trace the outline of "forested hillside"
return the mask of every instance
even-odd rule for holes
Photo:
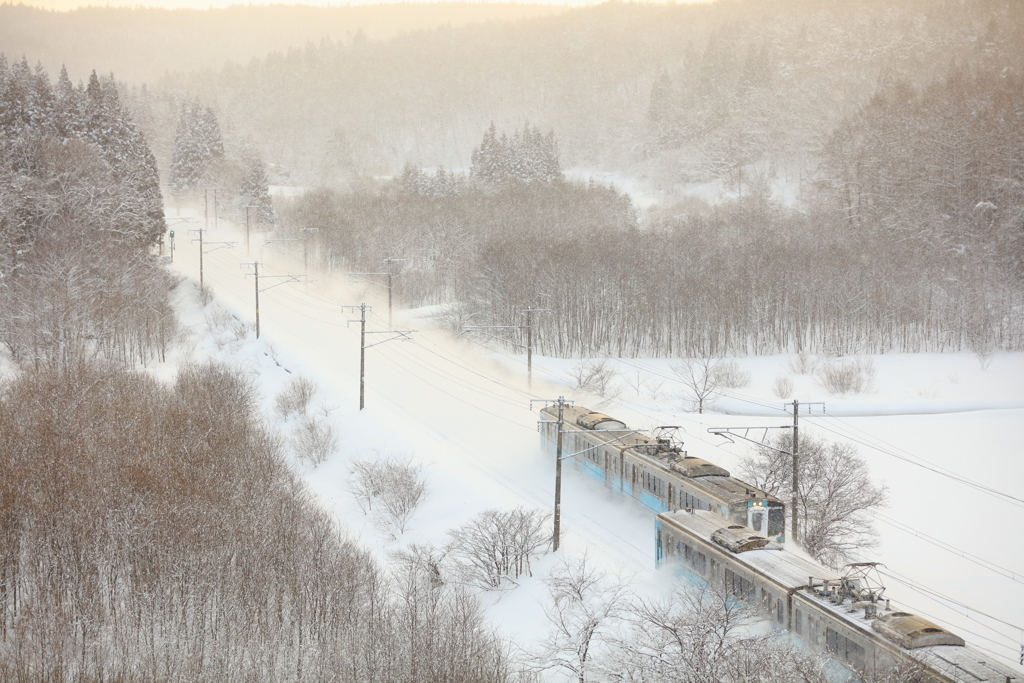
[[[613,2],[531,20],[416,31],[384,41],[337,42],[295,47],[251,62],[166,78],[162,87],[197,95],[242,129],[257,136],[270,161],[290,171],[295,182],[315,183],[347,170],[390,175],[407,161],[426,166],[469,167],[471,150],[491,121],[506,130],[528,121],[558,134],[565,167],[587,166],[648,176],[664,185],[738,176],[751,163],[762,162],[765,170],[812,172],[817,153],[840,120],[856,112],[885,81],[904,80],[920,87],[945,74],[951,64],[1019,74],[1024,40],[1024,8],[1010,0],[812,2],[807,0],[735,1],[704,4],[638,4]]]
[[[130,84],[153,83],[168,72],[219,69],[228,61],[245,64],[272,51],[284,51],[294,46],[319,45],[322,39],[347,42],[364,39],[383,40],[408,31],[502,20],[509,21],[564,12],[560,6],[511,3],[488,3],[439,2],[332,6],[235,4],[230,7],[202,9],[164,9],[159,7],[94,5],[61,11],[47,10],[20,3],[0,3],[0,49],[12,58],[24,55],[41,60],[44,67],[54,73],[65,64],[73,80],[85,79],[93,69],[103,74],[113,71]]]
[[[408,168],[399,179],[376,191],[311,191],[284,210],[285,228],[301,239],[300,228],[315,228],[322,258],[356,271],[377,271],[382,258],[407,258],[398,293],[409,305],[446,304],[456,332],[463,323],[521,325],[523,309],[539,306],[553,311],[536,319],[534,343],[545,353],[561,356],[686,356],[767,354],[806,350],[831,354],[972,350],[982,355],[1024,345],[1024,169],[1024,80],[1019,76],[954,69],[921,91],[904,81],[883,84],[873,98],[829,136],[821,156],[822,171],[797,209],[772,201],[766,179],[754,177],[736,199],[711,207],[693,203],[650,214],[638,225],[630,200],[613,189],[544,176],[495,175],[485,150],[495,135],[489,130],[475,154],[470,178]],[[513,149],[496,166],[515,169],[531,166]]]

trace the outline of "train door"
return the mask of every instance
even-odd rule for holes
[[[759,507],[749,506],[747,512],[747,526],[763,536],[768,536],[768,508],[764,507]]]

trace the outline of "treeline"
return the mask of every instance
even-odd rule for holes
[[[919,92],[907,84],[886,84],[866,107],[839,129],[826,148],[826,168],[833,169],[798,211],[772,201],[766,178],[751,178],[739,199],[713,207],[692,204],[655,214],[637,227],[629,200],[611,189],[565,182],[488,184],[472,178],[408,171],[378,192],[346,193],[324,190],[309,193],[288,209],[285,222],[293,228],[316,227],[325,258],[353,270],[375,271],[383,257],[408,258],[397,292],[409,305],[449,303],[452,324],[521,325],[521,310],[540,305],[553,313],[535,317],[534,343],[541,352],[562,356],[631,355],[687,356],[765,354],[806,350],[828,354],[1015,349],[1024,347],[1024,270],[1021,266],[1024,199],[1020,160],[1024,154],[1024,90],[1021,78],[953,69],[947,78]]]
[[[548,272],[574,273],[570,263],[559,264],[600,245],[593,236],[636,233],[636,216],[629,198],[609,187],[568,181],[530,183],[514,182],[492,185],[440,172],[434,175],[410,171],[381,188],[346,192],[328,189],[311,190],[282,209],[282,234],[309,235],[298,230],[315,227],[316,253],[325,265],[355,271],[380,272],[382,258],[405,258],[395,294],[409,305],[454,304],[453,320],[514,320],[519,309],[538,303],[539,293],[555,295],[542,278]],[[559,246],[573,244],[569,255]]]
[[[264,428],[253,386],[240,375],[216,364],[182,368],[172,386],[140,373],[83,366],[25,372],[0,391],[0,592],[0,679],[28,683],[74,681],[347,681],[479,683],[510,681],[509,659],[483,620],[476,601],[457,588],[439,583],[426,569],[407,563],[385,573],[366,553],[345,540],[284,463],[277,438]]]
[[[9,65],[0,54],[0,340],[16,362],[65,364],[96,355],[128,365],[163,355],[176,327],[169,303],[170,277],[149,260],[148,249],[162,237],[165,225],[155,160],[145,139],[120,101],[114,79],[91,76],[87,84],[73,85],[63,69],[54,85],[44,71],[22,60]]]

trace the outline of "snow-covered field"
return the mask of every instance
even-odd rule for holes
[[[260,382],[269,415],[274,397],[295,376],[306,376],[320,387],[314,403],[338,428],[342,437],[337,452],[316,468],[297,464],[311,489],[352,535],[382,555],[410,543],[444,543],[445,533],[484,509],[523,506],[552,508],[554,464],[538,450],[537,405],[531,411],[530,398],[570,398],[594,408],[602,398],[573,394],[567,370],[579,362],[535,357],[532,391],[527,388],[525,358],[477,346],[431,327],[425,318],[395,310],[395,329],[416,329],[411,342],[389,341],[366,350],[366,410],[358,411],[359,333],[358,312],[341,306],[370,303],[367,330],[387,330],[387,293],[370,285],[350,283],[344,273],[308,273],[316,282],[299,283],[275,276],[302,273],[302,254],[290,243],[264,243],[264,235],[253,234],[246,254],[244,234],[224,223],[206,236],[209,250],[214,242],[236,241],[236,247],[213,249],[204,255],[204,278],[217,300],[203,310],[194,297],[182,296],[185,322],[194,328],[191,346],[154,372],[169,373],[188,358],[220,358],[248,368]],[[717,399],[711,412],[699,415],[689,410],[669,360],[615,360],[617,395],[598,407],[638,428],[683,424],[687,451],[732,469],[748,447],[710,435],[707,428],[782,425],[791,421],[772,389],[777,377],[786,376],[795,384],[791,399],[824,403],[825,412],[803,417],[800,428],[831,440],[851,440],[890,492],[891,505],[878,516],[882,545],[870,558],[885,563],[889,598],[958,632],[972,644],[1015,663],[1024,638],[1024,549],[1017,521],[1024,518],[1024,354],[994,354],[986,369],[972,353],[872,356],[875,376],[869,392],[838,398],[823,390],[812,376],[790,371],[791,356],[735,359],[753,376],[750,385]],[[639,505],[616,497],[568,467],[563,480],[563,553],[586,553],[610,571],[631,577],[637,586],[655,589],[669,581],[654,570],[653,513]],[[407,456],[424,465],[430,489],[409,530],[394,542],[381,537],[346,490],[351,460],[376,454]],[[489,597],[489,615],[504,632],[527,647],[544,633],[541,578],[557,559],[548,556],[535,565],[535,575],[513,590]],[[198,281],[200,252],[181,229],[171,268]],[[216,312],[220,307],[249,324],[255,318],[254,281],[245,262],[260,261],[260,296],[261,339]],[[382,341],[390,335],[372,334],[367,343]]]

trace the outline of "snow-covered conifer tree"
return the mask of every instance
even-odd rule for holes
[[[273,224],[276,219],[272,201],[269,192],[269,184],[264,164],[258,153],[252,152],[246,164],[246,173],[243,179],[240,194],[242,205],[251,207],[250,214],[258,223]]]

